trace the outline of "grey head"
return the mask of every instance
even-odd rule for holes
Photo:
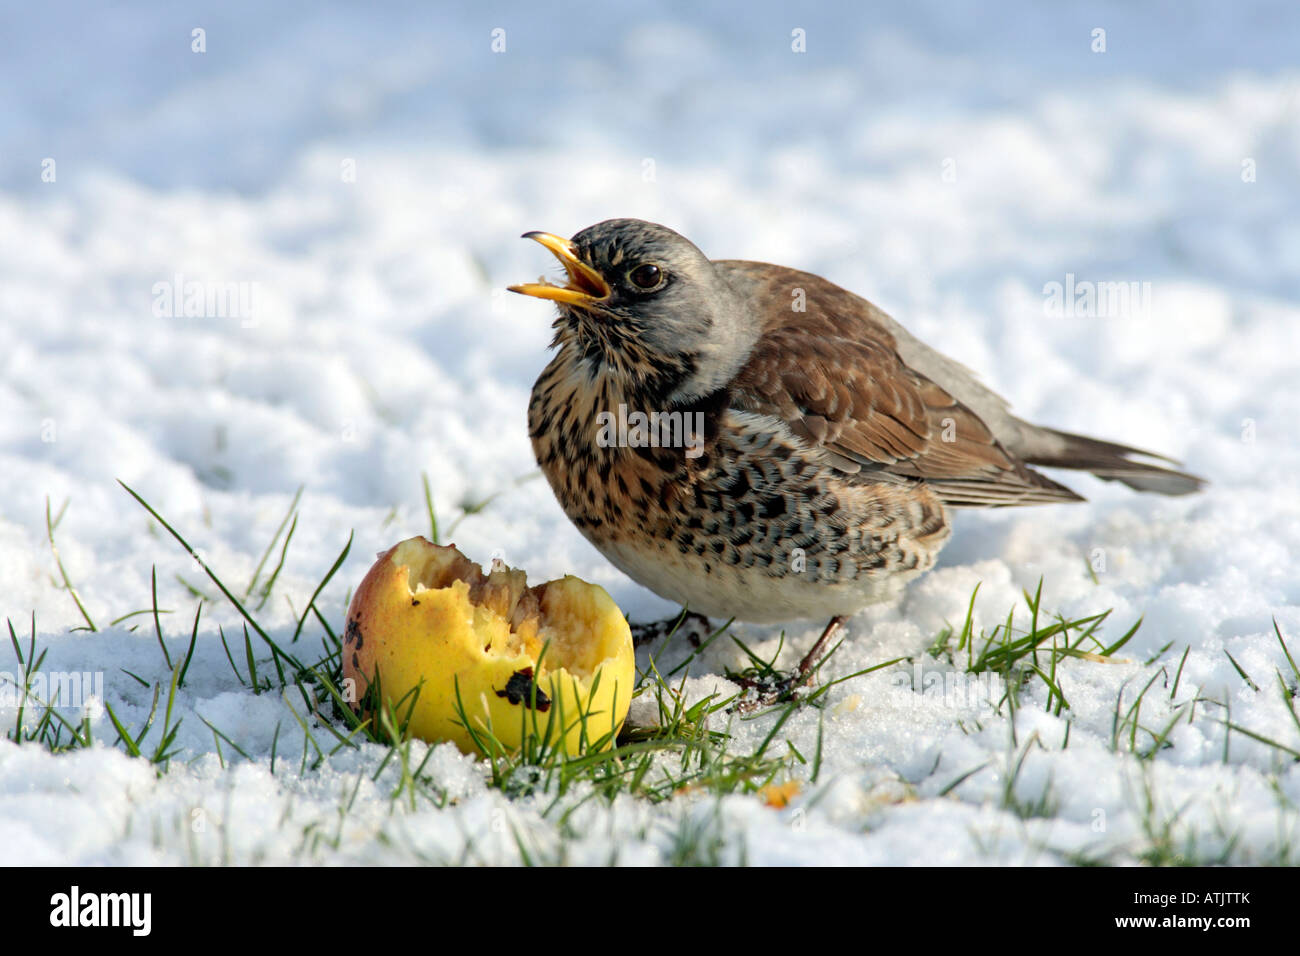
[[[512,291],[556,301],[559,311],[554,345],[573,350],[592,376],[613,378],[626,392],[676,405],[706,397],[724,386],[744,364],[758,336],[760,320],[701,251],[687,239],[666,226],[635,219],[610,219],[586,228],[568,240],[546,233],[532,232],[524,234],[547,247],[566,268],[567,285],[540,283],[512,286]]]

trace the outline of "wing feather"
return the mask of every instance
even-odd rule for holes
[[[947,504],[958,506],[996,506],[1081,500],[1077,494],[1027,467],[998,441],[986,423],[943,388],[907,365],[898,354],[892,334],[856,305],[857,297],[813,275],[767,266],[763,274],[769,287],[761,301],[774,303],[765,328],[748,361],[732,382],[732,404],[739,408],[780,418],[802,439],[825,449],[832,466],[865,482],[923,482]],[[792,287],[804,289],[806,312],[794,312],[789,309]]]

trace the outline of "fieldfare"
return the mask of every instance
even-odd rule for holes
[[[1181,496],[1200,488],[1202,479],[1146,461],[1164,456],[1025,422],[966,368],[920,342],[875,305],[816,275],[767,263],[709,259],[686,238],[660,224],[613,218],[566,238],[540,232],[525,233],[560,259],[567,282],[512,285],[512,291],[556,302],[554,355],[533,388],[527,417],[536,458],[567,516],[598,550],[634,581],[698,614],[766,623],[812,617],[833,619],[801,667],[802,674],[848,614],[895,595],[903,583],[930,568],[950,534],[951,509],[1073,502],[1083,498],[1030,466],[1077,469],[1145,491]]]

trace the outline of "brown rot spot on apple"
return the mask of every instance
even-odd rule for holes
[[[497,697],[507,699],[512,705],[527,704],[532,701],[535,685],[532,668],[523,668],[513,673],[509,679],[505,689],[495,691]],[[535,709],[540,712],[546,713],[551,705],[551,699],[538,687],[535,691]]]
[[[355,643],[356,650],[362,649],[364,641],[358,619],[353,618],[348,621],[345,631],[345,643],[350,644]]]

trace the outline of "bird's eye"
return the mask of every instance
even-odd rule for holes
[[[654,289],[663,282],[663,272],[657,265],[646,263],[635,268],[629,274],[630,281],[640,289],[647,290]]]

